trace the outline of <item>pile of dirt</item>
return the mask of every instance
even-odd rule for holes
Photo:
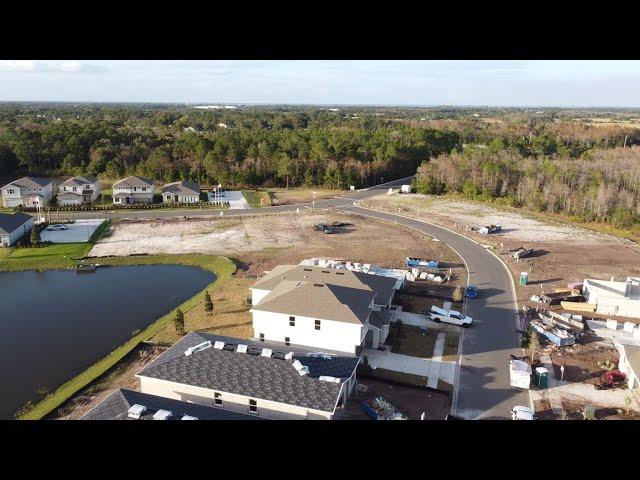
[[[593,384],[599,383],[599,379],[607,370],[603,362],[608,362],[612,366],[617,366],[619,359],[619,355],[617,351],[613,346],[607,347],[599,342],[593,342],[586,344],[578,344],[561,348],[554,346],[548,348],[555,371],[555,375],[557,379],[561,379],[561,371],[560,366],[564,366],[564,381],[579,382]]]

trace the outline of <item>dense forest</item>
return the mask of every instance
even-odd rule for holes
[[[0,112],[0,174],[62,175],[87,174],[113,179],[132,174],[147,176],[160,181],[191,180],[206,184],[213,183],[242,186],[303,185],[322,185],[329,188],[346,188],[350,185],[363,186],[386,179],[411,175],[425,158],[450,151],[461,143],[458,133],[425,126],[413,127],[394,122],[385,122],[374,114],[341,113],[323,109],[304,111],[281,111],[264,108],[249,108],[236,111],[213,111],[184,108],[98,107],[85,106],[44,108],[4,107]]]
[[[176,105],[60,104],[0,104],[0,176],[11,176],[24,174],[54,176],[89,174],[112,180],[130,174],[144,175],[164,182],[186,179],[206,184],[217,183],[236,186],[323,186],[329,188],[345,188],[349,185],[363,186],[412,174],[423,161],[454,152],[467,152],[475,146],[491,153],[510,152],[517,158],[588,158],[596,151],[640,144],[640,127],[637,123],[638,112],[633,111],[492,109],[436,108],[245,106],[205,110]]]
[[[567,155],[545,155],[525,156],[516,151],[473,147],[438,156],[419,166],[416,182],[416,189],[422,193],[432,194],[457,193],[474,200],[490,200],[516,207],[524,207],[532,211],[558,213],[570,216],[579,221],[609,223],[620,229],[636,229],[640,218],[640,146],[597,149],[577,159]]]

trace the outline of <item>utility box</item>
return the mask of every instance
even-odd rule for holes
[[[528,283],[528,272],[521,272],[519,279],[519,284],[523,286],[526,286]]]
[[[537,367],[535,370],[535,381],[538,388],[548,388],[549,372],[547,368],[541,367]]]

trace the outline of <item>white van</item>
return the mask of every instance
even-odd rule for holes
[[[471,326],[473,319],[470,317],[465,315],[460,312],[453,310],[445,310],[434,305],[432,305],[428,315],[430,319],[438,323],[441,322],[449,323],[462,326],[463,327],[467,327]]]

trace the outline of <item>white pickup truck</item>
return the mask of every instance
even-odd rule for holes
[[[473,319],[470,317],[465,315],[460,312],[453,310],[445,310],[434,305],[432,305],[431,308],[427,314],[430,319],[438,323],[441,322],[449,323],[462,326],[463,327],[467,327],[471,326]]]

